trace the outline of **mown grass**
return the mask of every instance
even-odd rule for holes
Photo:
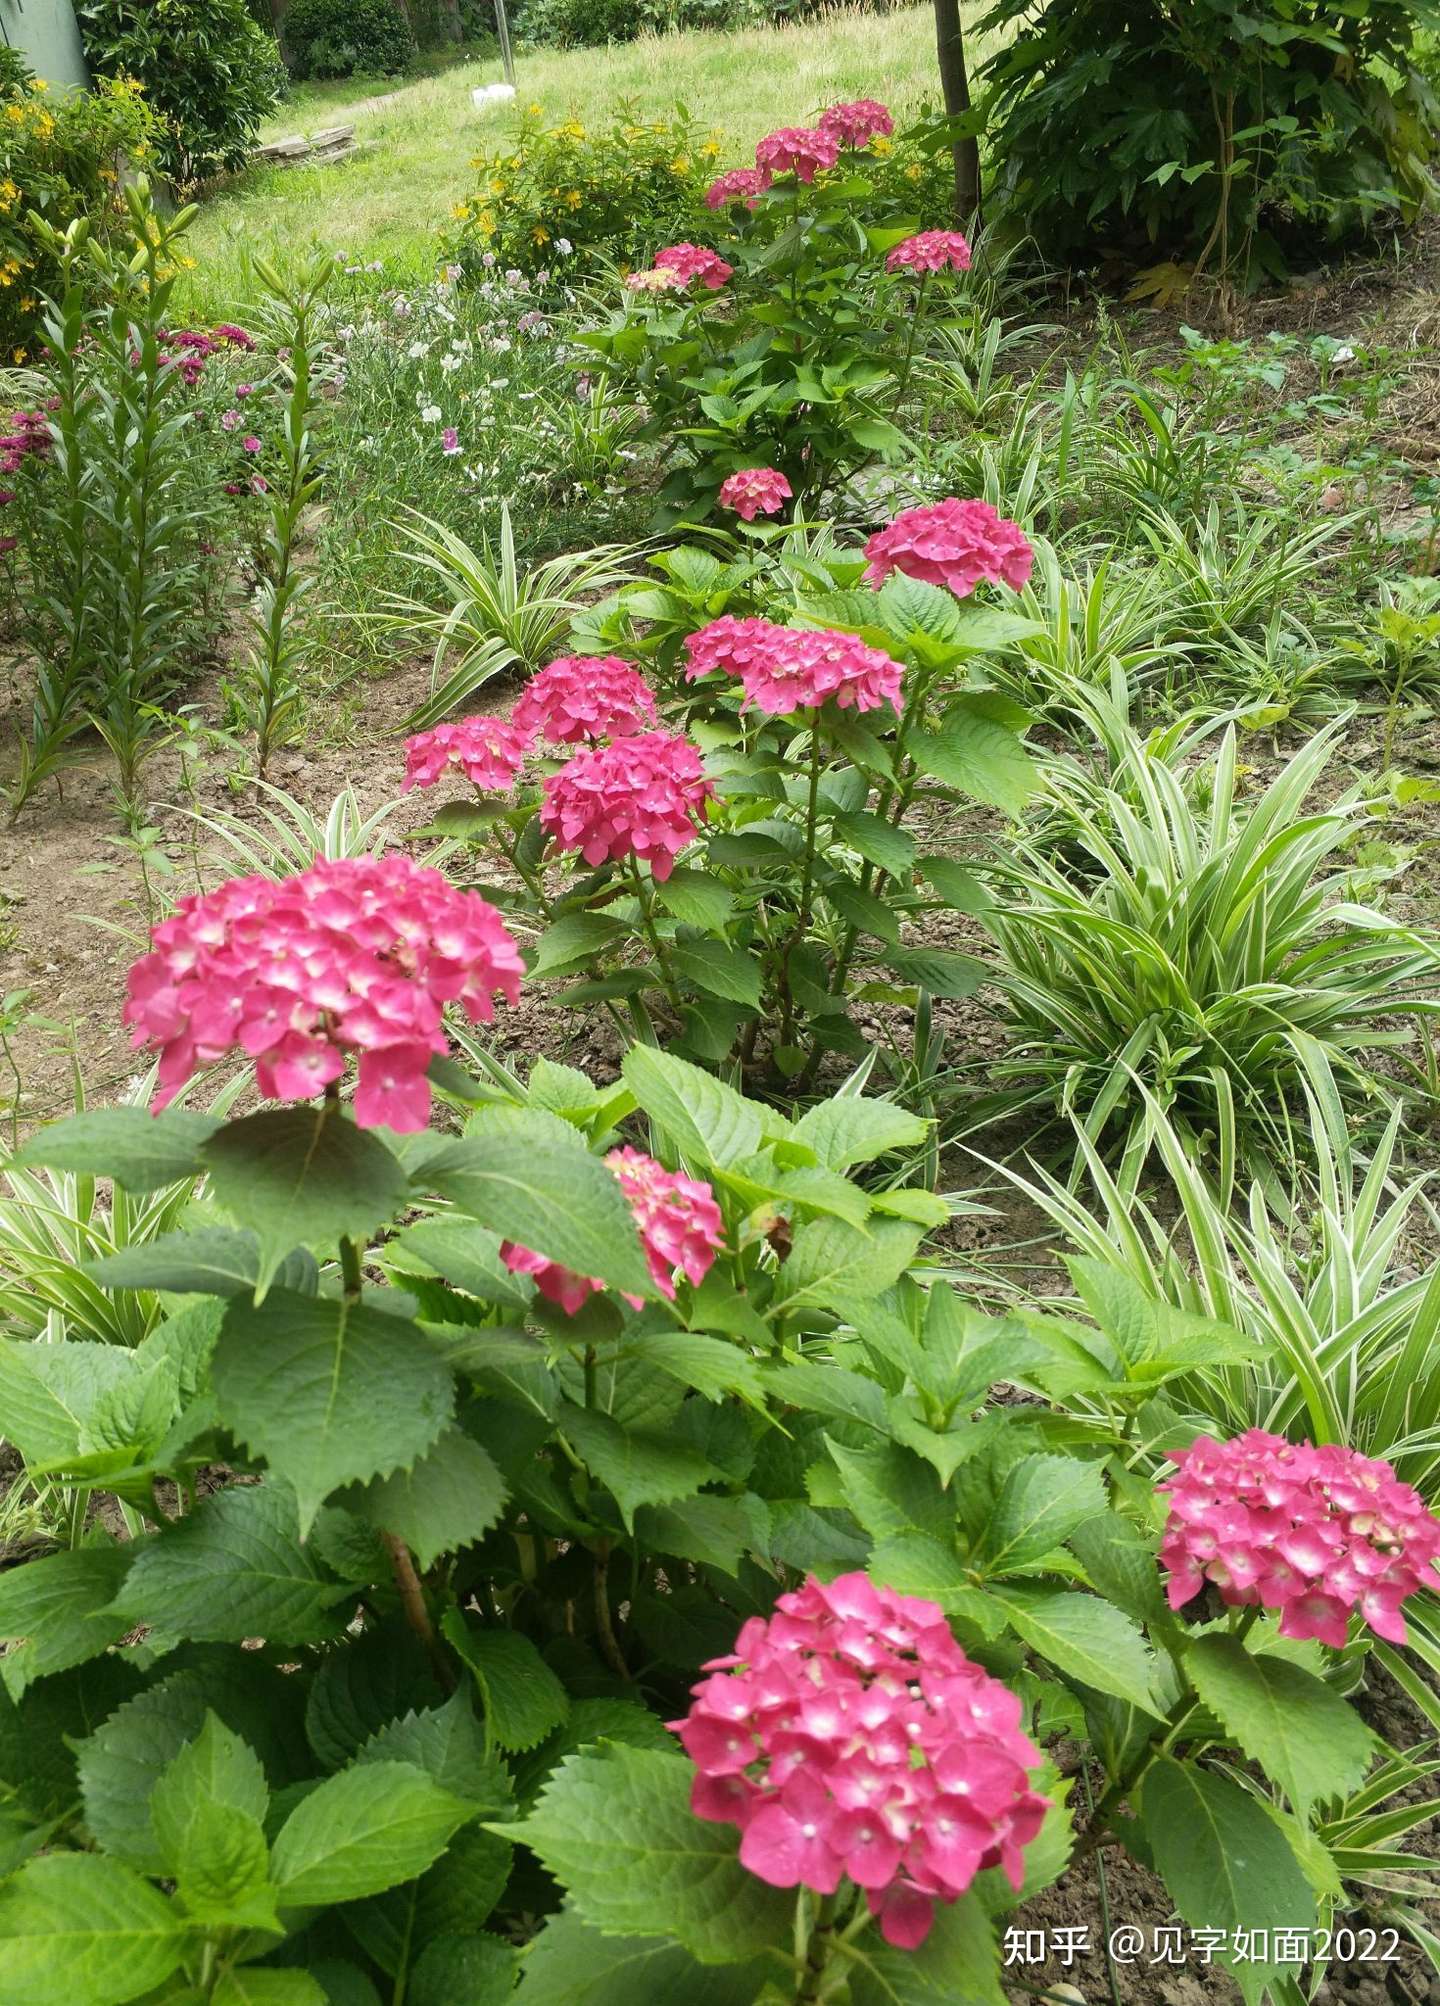
[[[396,276],[433,270],[436,232],[473,183],[472,158],[505,146],[526,106],[537,103],[558,121],[572,111],[591,122],[622,98],[656,110],[681,101],[699,121],[725,134],[727,164],[739,164],[760,135],[780,124],[802,122],[828,100],[864,95],[882,98],[903,116],[939,99],[932,10],[928,4],[885,14],[840,11],[798,26],[652,36],[600,50],[522,52],[517,63],[518,96],[514,110],[483,115],[470,104],[473,87],[501,79],[498,57],[455,65],[438,74],[391,86],[381,80],[301,87],[264,132],[266,138],[354,122],[359,153],[329,167],[254,169],[208,200],[191,238],[196,265],[183,296],[195,315],[223,313],[250,293],[245,262],[251,253],[288,262],[319,248],[383,260]],[[366,101],[389,94],[394,101],[367,111]],[[965,11],[974,20],[984,9],[972,0]]]

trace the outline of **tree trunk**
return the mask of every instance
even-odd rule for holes
[[[934,0],[939,69],[946,115],[953,119],[970,110],[971,102],[959,0]],[[980,178],[978,140],[974,135],[955,139],[952,146],[955,180],[955,221],[962,228],[980,219]]]

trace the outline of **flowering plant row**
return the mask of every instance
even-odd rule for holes
[[[688,545],[655,558],[662,583],[629,585],[576,620],[578,655],[550,662],[526,685],[508,720],[484,715],[442,724],[407,741],[406,787],[470,784],[475,798],[446,800],[430,828],[468,842],[495,866],[476,881],[532,940],[530,977],[565,983],[560,997],[573,1006],[663,1007],[679,1027],[678,1051],[709,1065],[729,1058],[811,1078],[824,1052],[865,1053],[852,1009],[970,993],[984,971],[976,957],[925,942],[933,914],[983,907],[984,889],[948,855],[926,855],[905,824],[912,807],[979,801],[1013,814],[1032,785],[1023,710],[985,681],[983,659],[1033,629],[1012,611],[961,603],[987,582],[1006,592],[1027,578],[1032,554],[1022,532],[983,503],[951,501],[904,512],[854,554],[835,548],[792,565],[806,532],[781,530],[737,562]]]
[[[661,524],[704,517],[724,495],[723,485],[765,467],[781,478],[772,496],[813,498],[873,459],[898,456],[904,441],[896,422],[928,297],[971,266],[971,246],[957,231],[921,230],[917,210],[900,208],[875,175],[891,145],[892,114],[873,99],[829,106],[813,128],[784,127],[758,142],[754,167],[725,171],[706,190],[713,242],[662,245],[649,267],[628,274],[624,307],[581,337],[602,370],[649,409],[645,436],[661,443],[671,468],[661,495]]]
[[[128,1538],[102,1523],[0,1581],[0,1766],[9,1875],[0,1885],[0,1998],[319,2005],[385,1987],[425,2006],[467,1998],[545,2005],[691,1992],[734,2004],[951,1998],[1003,2006],[997,1934],[1006,1914],[1100,1844],[1128,1845],[1196,1928],[1306,1933],[1342,1906],[1358,1797],[1378,1743],[1343,1696],[1372,1635],[1403,1646],[1415,1598],[1437,1585],[1440,1524],[1385,1462],[1260,1433],[1212,1442],[1156,1398],[1195,1367],[1241,1363],[1253,1347],[1228,1326],[1159,1305],[1098,1261],[1074,1263],[1084,1313],[984,1316],[925,1253],[952,1204],[896,1172],[927,1124],[851,1080],[793,1117],[643,1040],[607,1088],[545,1059],[517,1078],[465,1026],[512,1007],[528,977],[502,912],[398,856],[323,862],[289,880],[243,879],[181,902],[131,971],[127,1012],[137,1046],[161,1053],[155,1105],[86,1112],[44,1130],[14,1160],[18,1169],[114,1180],[116,1204],[163,1203],[174,1228],[87,1264],[80,1280],[131,1303],[134,1345],[0,1343],[0,1423],[32,1474],[116,1498]],[[503,773],[533,721],[563,738],[626,700],[649,725],[636,672],[619,663],[585,688],[560,676],[530,690],[519,723],[423,743],[414,759]],[[196,1105],[195,1071],[235,1054],[273,1105],[235,1118]],[[1234,1966],[1246,1998],[1284,1997],[1298,1966],[1283,1952]],[[1080,1738],[1104,1779],[1082,1827],[1058,1744]]]

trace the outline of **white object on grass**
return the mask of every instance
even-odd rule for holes
[[[494,105],[514,100],[517,91],[514,85],[503,82],[498,82],[475,88],[472,92],[472,102],[475,107],[482,110]]]

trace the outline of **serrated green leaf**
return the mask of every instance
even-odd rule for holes
[[[454,1390],[450,1371],[410,1322],[348,1299],[318,1300],[276,1289],[262,1309],[240,1301],[230,1303],[211,1369],[220,1419],[251,1450],[295,1487],[302,1536],[308,1531],[321,1502],[335,1489],[409,1467],[433,1445],[451,1416]]]
[[[751,1008],[758,1008],[761,1000],[761,981],[760,964],[748,951],[718,940],[699,940],[678,945],[671,950],[670,959],[677,977],[682,981],[710,995]]]
[[[157,1115],[138,1107],[91,1109],[45,1126],[11,1160],[15,1168],[45,1167],[113,1179],[133,1193],[144,1193],[198,1175],[203,1168],[201,1148],[221,1125],[219,1118],[173,1107]]]
[[[1078,1525],[1068,1537],[1068,1543],[1096,1591],[1140,1624],[1166,1620],[1167,1610],[1154,1549],[1132,1522],[1113,1509]]]
[[[1105,1511],[1107,1499],[1099,1466],[1061,1455],[1038,1455],[1023,1458],[1008,1469],[987,1530],[981,1567],[988,1576],[1017,1572],[1059,1547],[1081,1523]]]
[[[354,1761],[396,1760],[415,1764],[446,1789],[496,1816],[505,1813],[511,1799],[511,1781],[503,1764],[487,1751],[485,1734],[474,1713],[470,1694],[461,1688],[442,1707],[409,1713],[384,1725],[358,1752]]]
[[[0,1640],[10,1641],[10,1648],[0,1659],[0,1676],[12,1698],[18,1701],[32,1681],[72,1667],[102,1652],[121,1637],[130,1625],[114,1611],[114,1601],[134,1557],[134,1546],[106,1544],[53,1554],[0,1572]]]
[[[157,1289],[176,1294],[197,1293],[226,1297],[254,1293],[261,1274],[260,1245],[254,1233],[221,1227],[208,1227],[198,1230],[169,1233],[86,1264],[85,1272],[106,1288]],[[313,1257],[304,1249],[294,1248],[281,1262],[274,1278],[284,1287],[313,1294],[317,1270]]]
[[[294,1809],[275,1839],[271,1872],[283,1906],[302,1907],[356,1900],[420,1875],[444,1849],[454,1832],[472,1815],[473,1806],[443,1789],[413,1764],[393,1761],[362,1764],[325,1780]]]
[[[1284,1791],[1294,1810],[1304,1819],[1314,1804],[1348,1796],[1360,1783],[1375,1751],[1374,1737],[1354,1709],[1323,1680],[1282,1657],[1250,1653],[1236,1636],[1213,1634],[1195,1639],[1186,1651],[1185,1668],[1201,1701],[1245,1753]]]
[[[964,1621],[989,1639],[999,1635],[1004,1626],[1004,1615],[976,1585],[969,1570],[960,1561],[953,1548],[932,1537],[912,1532],[891,1536],[878,1542],[869,1558],[867,1570],[874,1581],[908,1595],[919,1595],[936,1602],[948,1616]]]
[[[793,1915],[793,1896],[769,1887],[739,1866],[734,1830],[696,1819],[688,1807],[692,1767],[674,1755],[616,1745],[571,1757],[553,1775],[528,1821],[491,1828],[530,1847],[567,1890],[572,1909],[584,1922],[609,1934],[654,1934],[674,1938],[704,1964],[758,1957],[786,1939]]]
[[[769,1514],[764,1502],[751,1492],[737,1498],[703,1495],[669,1505],[642,1507],[636,1518],[636,1535],[644,1550],[718,1568],[730,1576],[738,1576],[740,1563],[747,1554],[766,1551],[769,1537]]]
[[[467,1933],[433,1936],[424,1945],[409,1972],[405,1995],[408,2006],[506,2006],[514,1991],[516,1975],[516,1952],[513,1946],[494,1936]]]
[[[667,1503],[696,1491],[716,1473],[696,1451],[665,1435],[627,1428],[605,1413],[566,1403],[557,1419],[560,1429],[594,1474],[613,1494],[627,1529],[633,1528],[634,1514],[640,1505]]]
[[[1036,768],[1015,730],[1008,723],[987,714],[980,698],[963,695],[953,700],[935,732],[911,732],[906,745],[920,771],[982,802],[1018,817],[1037,785]]]
[[[891,1151],[917,1146],[926,1139],[931,1123],[887,1100],[841,1094],[810,1108],[794,1125],[794,1138],[813,1149],[821,1166],[839,1171],[854,1163],[868,1161]]]
[[[940,856],[930,856],[919,859],[918,868],[936,893],[952,910],[967,914],[977,914],[989,909],[994,901],[987,888],[968,871],[952,859]]]
[[[498,1519],[508,1493],[503,1479],[488,1451],[452,1424],[412,1467],[372,1481],[365,1489],[345,1493],[345,1501],[377,1528],[401,1538],[424,1570],[444,1553],[469,1544],[482,1536]]]
[[[288,1643],[315,1641],[335,1630],[325,1613],[354,1592],[330,1580],[309,1548],[301,1544],[294,1498],[282,1484],[267,1483],[226,1488],[203,1500],[193,1514],[141,1546],[114,1607],[125,1627],[138,1623],[190,1639],[238,1642],[253,1635]]]
[[[916,854],[915,842],[908,832],[882,816],[861,810],[836,817],[834,828],[836,836],[868,861],[898,880],[904,880],[913,868]]]
[[[893,1950],[873,1934],[860,1941],[858,1956],[850,1972],[850,1989],[853,2006],[962,2006],[1007,2006],[1000,1976],[1000,1952],[994,1929],[982,1904],[972,1891],[956,1903],[936,1903],[934,1920],[924,1943],[914,1950]]]
[[[683,866],[676,866],[666,881],[655,885],[655,895],[661,905],[681,923],[713,932],[719,932],[729,920],[734,904],[734,895],[717,879],[706,872]]]
[[[42,2001],[71,2006],[120,2006],[159,1985],[177,1967],[188,1937],[181,1918],[171,1905],[121,1863],[92,1854],[57,1852],[29,1860],[0,1890],[0,1940],[5,1947],[0,1963],[0,2006],[35,2006]]]
[[[640,1108],[662,1127],[685,1156],[698,1164],[728,1164],[757,1150],[765,1134],[765,1117],[760,1107],[702,1069],[648,1045],[635,1044],[628,1048],[621,1071]]]
[[[731,1392],[757,1403],[764,1392],[757,1362],[736,1344],[717,1338],[681,1331],[655,1331],[626,1342],[635,1357],[672,1375],[677,1381],[700,1392],[707,1400],[716,1400]]]
[[[209,1807],[218,1806],[246,1815],[259,1829],[268,1810],[269,1794],[263,1767],[252,1749],[209,1710],[200,1733],[180,1750],[162,1773],[150,1796],[150,1815],[159,1851],[172,1875],[183,1867]]]
[[[442,1697],[425,1648],[408,1625],[398,1618],[391,1623],[367,1628],[361,1637],[327,1654],[320,1664],[305,1703],[305,1733],[310,1746],[322,1766],[337,1769],[350,1762],[374,1735],[412,1708],[438,1706]]]
[[[1283,1831],[1258,1800],[1232,1781],[1200,1767],[1161,1755],[1147,1771],[1138,1800],[1141,1823],[1153,1860],[1182,1918],[1193,1927],[1233,1933],[1237,1930],[1309,1932],[1316,1924],[1316,1906],[1310,1884]],[[1300,1962],[1234,1961],[1221,1952],[1218,1956],[1253,2006],[1278,1975],[1298,1972]]]
[[[559,1117],[540,1111],[487,1109],[464,1138],[457,1138],[427,1164],[420,1181],[497,1235],[629,1293],[649,1298],[656,1293],[629,1208],[613,1173],[587,1149],[579,1135]]]
[[[399,1259],[407,1271],[412,1260],[436,1273],[452,1286],[487,1303],[524,1312],[533,1297],[533,1284],[512,1272],[500,1258],[501,1236],[471,1221],[428,1218],[405,1227],[386,1244],[386,1257]]]
[[[956,1519],[955,1500],[942,1487],[936,1471],[908,1449],[888,1443],[874,1450],[854,1450],[827,1435],[826,1445],[840,1476],[845,1504],[875,1541],[917,1531],[946,1545],[953,1540]]]
[[[256,1300],[262,1299],[285,1257],[299,1245],[330,1251],[341,1236],[363,1243],[404,1206],[409,1180],[400,1161],[373,1129],[361,1129],[329,1101],[318,1107],[269,1108],[225,1125],[203,1144],[200,1153],[216,1201],[242,1227],[254,1232],[259,1246]]]
[[[293,1968],[269,1968],[248,1965],[235,1967],[221,1976],[211,1995],[211,2006],[334,2006],[333,1996],[318,1979],[307,1972]]]
[[[921,948],[889,949],[884,958],[885,963],[901,981],[928,990],[932,995],[944,999],[968,997],[986,980],[990,972],[984,962],[977,957],[962,952]]]
[[[118,1345],[72,1340],[51,1344],[33,1340],[0,1339],[0,1432],[31,1464],[56,1465],[83,1452],[90,1416],[104,1395],[134,1372],[134,1355]]]
[[[614,917],[592,912],[577,912],[563,915],[546,928],[534,945],[528,972],[532,980],[574,972],[627,937],[628,929]]]
[[[771,1308],[791,1312],[810,1306],[833,1307],[842,1299],[862,1300],[891,1286],[910,1264],[921,1237],[921,1230],[903,1221],[876,1219],[868,1230],[857,1229],[834,1218],[808,1221],[795,1236],[791,1253],[778,1272]]]
[[[443,1634],[471,1670],[481,1693],[487,1745],[519,1752],[534,1746],[566,1719],[570,1702],[564,1687],[529,1638],[516,1630],[476,1630],[466,1624],[457,1609],[450,1609],[442,1620]]]
[[[1159,1719],[1164,1715],[1153,1694],[1151,1661],[1139,1630],[1117,1609],[1093,1596],[1071,1591],[1037,1591],[1008,1586],[986,1590],[1002,1602],[1014,1630],[1039,1655],[1063,1675],[1122,1700]]]
[[[771,1968],[769,1961],[755,1960],[742,1964],[702,1965],[679,1945],[656,1936],[618,1936],[593,1929],[569,1909],[551,1917],[525,1951],[517,2006],[653,2006],[683,2001],[685,2006],[753,2006]]]

